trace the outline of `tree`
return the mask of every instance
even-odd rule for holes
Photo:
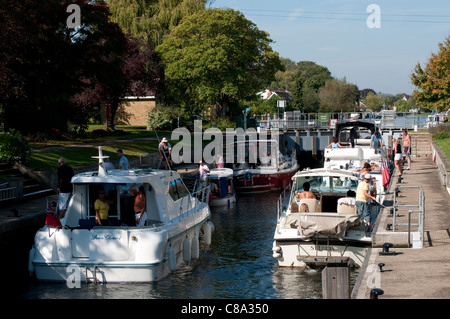
[[[355,110],[357,103],[359,99],[359,91],[356,85],[347,83],[345,78],[341,80],[337,79],[332,79],[326,82],[325,86],[319,89],[320,107],[320,112],[350,112]]]
[[[416,86],[413,95],[416,103],[421,104],[425,107],[439,111],[445,110],[449,107],[450,103],[450,35],[443,43],[439,43],[439,49],[438,53],[434,54],[433,52],[424,69],[421,66],[419,62],[411,75],[412,84]]]
[[[320,102],[318,93],[320,88],[324,86],[327,81],[331,79],[331,73],[327,68],[316,64],[310,61],[302,61],[297,63],[295,81],[295,87],[293,91],[293,107],[298,110],[302,110],[305,112],[317,112],[320,106]]]
[[[270,83],[270,89],[281,89],[293,92],[295,88],[295,78],[299,70],[297,63],[287,58],[279,57],[284,67],[284,70],[280,70],[275,73],[275,80]]]
[[[152,46],[156,46],[162,43],[165,35],[169,34],[172,29],[179,24],[184,17],[191,15],[205,8],[206,0],[109,0],[108,2],[112,15],[111,20],[119,24],[124,32],[129,33],[132,37],[143,39]]]
[[[116,45],[122,49],[112,54],[105,54],[98,59],[92,67],[91,76],[86,79],[87,88],[75,96],[75,100],[79,106],[90,109],[102,107],[106,109],[107,121],[107,128],[112,129],[115,122],[115,116],[123,97],[128,96],[138,96],[155,95],[163,86],[162,71],[158,64],[158,58],[153,48],[140,40],[127,36]]]
[[[50,132],[54,129],[66,132],[69,121],[82,129],[90,115],[91,107],[76,102],[75,96],[85,90],[94,91],[96,87],[110,88],[100,95],[114,100],[113,94],[117,92],[115,84],[123,78],[122,69],[124,55],[126,51],[126,39],[118,25],[109,21],[109,10],[105,1],[75,0],[82,13],[80,26],[72,29],[67,23],[68,14],[65,9],[74,1],[49,0],[42,2],[27,0],[18,2],[1,0],[0,17],[3,23],[0,41],[0,78],[5,86],[1,86],[0,103],[2,107],[2,115],[7,129],[15,128],[24,134],[38,132]]]
[[[385,98],[381,95],[377,95],[371,92],[370,92],[366,97],[364,100],[364,104],[370,109],[373,111],[378,112],[382,109],[383,105],[385,102]]]
[[[270,46],[271,40],[266,32],[260,30],[240,12],[230,9],[206,9],[184,19],[156,49],[162,59],[165,69],[166,93],[170,102],[179,104],[186,109],[193,113],[195,107],[201,107],[205,105],[214,105],[222,116],[226,114],[232,104],[251,95],[260,90],[273,79],[276,71],[283,68],[278,55]]]

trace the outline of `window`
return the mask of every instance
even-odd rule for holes
[[[184,184],[180,179],[175,179],[177,180],[172,180],[170,183],[169,189],[169,193],[173,200],[176,201],[188,195],[190,193],[189,192]]]

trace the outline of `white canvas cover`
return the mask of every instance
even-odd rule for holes
[[[355,224],[359,219],[358,215],[349,215],[330,213],[331,214],[321,213],[315,214],[299,214],[295,220],[291,222],[291,227],[298,228],[301,240],[306,240],[311,239],[314,235],[336,238],[340,240],[343,240],[346,230]]]

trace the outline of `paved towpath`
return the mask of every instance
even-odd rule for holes
[[[390,189],[392,194],[396,186],[422,186],[425,194],[425,201],[424,244],[422,249],[406,248],[390,248],[390,251],[394,251],[398,254],[391,256],[380,256],[379,253],[383,248],[373,248],[367,261],[367,267],[356,286],[351,297],[359,299],[369,299],[372,288],[381,288],[385,293],[377,298],[382,299],[450,299],[450,197],[446,189],[439,179],[438,170],[431,157],[413,157],[412,170],[404,172],[402,183],[395,179]],[[401,192],[398,199],[400,204],[418,204],[418,189],[400,188]],[[387,210],[382,210],[383,215],[377,227],[377,232],[386,232],[387,223],[393,223],[393,218],[385,216],[389,214]],[[407,222],[407,210],[399,211],[398,223]],[[378,263],[384,263],[383,272],[378,272]],[[417,227],[412,226],[412,231],[416,231]],[[399,227],[400,231],[408,231]]]

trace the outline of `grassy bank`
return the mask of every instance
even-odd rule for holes
[[[442,149],[445,154],[446,154],[448,160],[449,159],[450,161],[450,138],[445,138],[447,139],[438,139],[434,140],[438,146]]]
[[[49,170],[58,168],[57,161],[59,157],[64,157],[70,166],[77,166],[95,163],[98,159],[93,159],[92,156],[98,156],[98,145],[102,145],[103,154],[110,156],[110,160],[114,160],[118,159],[116,152],[118,149],[122,149],[125,155],[129,158],[143,154],[153,153],[157,152],[158,146],[158,141],[154,132],[145,130],[145,127],[119,126],[120,133],[108,135],[106,132],[100,131],[101,127],[92,125],[87,133],[86,137],[67,140],[58,139],[41,141],[30,141],[30,147],[36,151],[32,153],[28,165],[32,170]],[[170,132],[158,132],[158,138],[165,136],[170,138]],[[142,138],[155,138],[151,140],[138,140]]]

